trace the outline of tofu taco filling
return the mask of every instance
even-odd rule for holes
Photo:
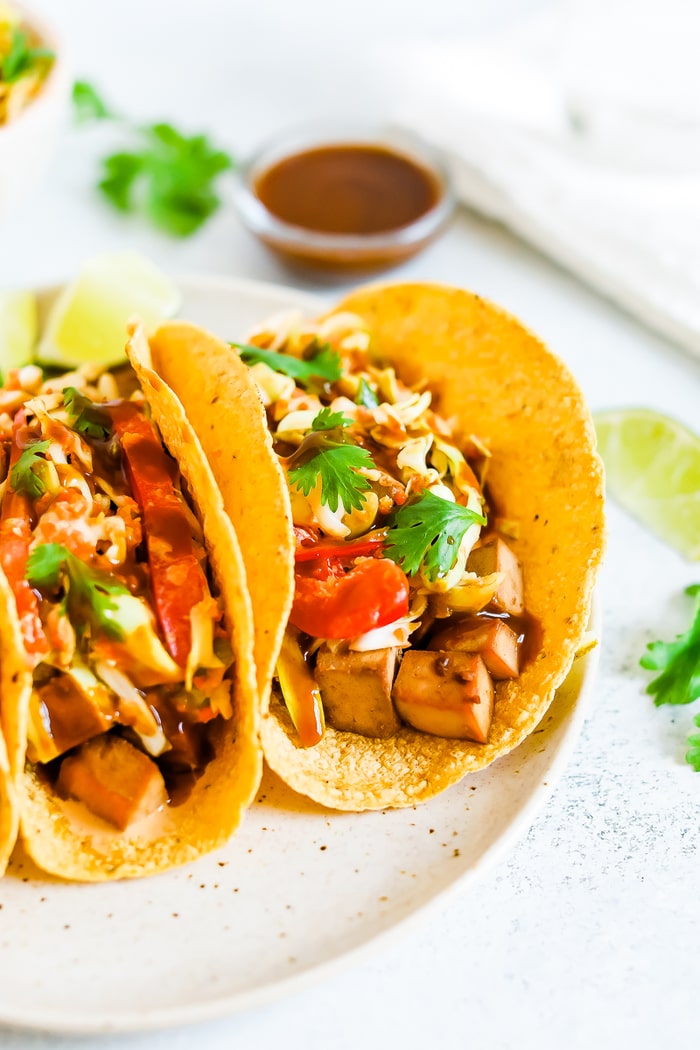
[[[121,397],[114,375],[94,367],[44,382],[40,369],[32,366],[9,373],[0,395],[0,430],[3,478],[0,517],[0,564],[13,592],[25,650],[33,672],[27,731],[27,757],[60,797],[76,799],[111,826],[123,830],[162,807],[178,801],[204,769],[212,753],[208,737],[214,724],[231,717],[232,653],[219,597],[212,591],[203,536],[175,462],[165,449],[140,389]]]
[[[360,317],[340,312],[316,324],[285,316],[273,320],[236,346],[261,392],[274,445],[289,486],[296,544],[294,601],[277,665],[278,687],[303,747],[315,746],[323,737],[326,719],[335,729],[378,738],[393,736],[404,724],[431,735],[487,743],[494,707],[494,680],[514,679],[539,646],[538,625],[525,609],[522,569],[507,540],[517,535],[517,522],[502,519],[490,497],[487,481],[489,452],[476,435],[456,434],[454,425],[433,410],[431,393],[424,385],[408,386],[370,355],[370,334]]]

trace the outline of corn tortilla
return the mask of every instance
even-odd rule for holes
[[[263,748],[269,764],[292,788],[329,807],[353,811],[406,806],[426,800],[517,746],[539,723],[570,668],[587,627],[593,586],[604,548],[603,473],[589,411],[569,370],[509,314],[469,292],[439,285],[401,284],[364,288],[349,296],[336,310],[353,312],[366,322],[376,359],[392,364],[405,383],[427,382],[442,416],[457,418],[459,436],[477,435],[490,448],[489,489],[501,515],[519,522],[519,536],[511,545],[523,565],[526,607],[542,627],[542,647],[517,680],[496,683],[496,706],[487,745],[430,736],[405,727],[389,739],[373,739],[328,728],[319,745],[301,749],[285,706],[275,697],[262,723]],[[259,475],[260,456],[270,452],[269,436],[258,429],[259,415],[241,413],[238,401],[244,386],[236,354],[207,335],[169,326],[157,335],[154,365],[174,388],[203,442],[230,514],[233,500],[255,508],[260,530],[242,531],[236,523],[251,588],[256,626],[272,623],[285,604],[276,589],[286,587],[285,566],[270,546],[266,568],[259,578],[252,566],[265,562],[262,530],[288,520],[288,494],[281,471],[268,471],[263,484]],[[249,448],[249,458],[227,456],[225,447],[213,446],[204,430],[210,407],[200,404],[202,377],[192,389],[193,360],[187,338],[197,347],[197,360],[211,362],[218,412],[227,418],[231,443]]]
[[[90,815],[81,804],[59,798],[29,762],[18,778],[20,831],[26,850],[43,870],[65,878],[87,881],[144,876],[187,862],[223,844],[235,830],[257,790],[263,768],[259,740],[259,709],[254,666],[252,612],[239,545],[202,449],[177,397],[150,367],[147,341],[140,328],[131,333],[128,354],[166,447],[177,462],[197,516],[202,525],[212,573],[219,589],[234,652],[233,717],[219,726],[213,740],[214,756],[184,802],[175,806],[167,806],[119,833]],[[14,717],[26,719],[27,689],[15,691],[17,710]],[[16,620],[13,603],[5,612],[10,621]]]

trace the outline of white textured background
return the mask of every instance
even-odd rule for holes
[[[89,1041],[108,1050],[181,1050],[188,1047],[356,1048],[421,1047],[535,1050],[682,1047],[697,1046],[697,989],[700,972],[700,909],[698,847],[700,780],[682,760],[690,710],[656,710],[643,691],[648,677],[637,667],[646,642],[684,628],[688,609],[681,589],[700,575],[611,507],[609,554],[601,586],[605,633],[599,686],[586,727],[567,773],[535,827],[486,883],[453,900],[448,909],[369,962],[293,998],[240,1017],[177,1032]],[[233,151],[245,151],[276,128],[317,115],[382,115],[382,103],[363,71],[363,56],[371,42],[390,40],[396,32],[421,36],[473,31],[545,5],[536,2],[457,0],[251,3],[202,0],[183,8],[156,0],[36,0],[35,6],[64,26],[76,71],[98,83],[116,106],[144,120],[163,116],[192,129],[209,128]],[[625,404],[655,406],[697,425],[700,365],[650,335],[497,228],[463,212],[440,241],[396,275],[460,283],[504,304],[540,334],[573,368],[594,408]],[[229,207],[191,242],[175,243],[108,213],[91,189],[92,161],[111,139],[111,132],[86,130],[66,138],[51,177],[39,195],[0,228],[0,286],[49,282],[69,275],[87,254],[122,247],[138,247],[172,271],[216,272],[275,280],[290,278],[243,232]],[[76,1040],[0,1032],[0,1046],[13,1050],[76,1046]]]

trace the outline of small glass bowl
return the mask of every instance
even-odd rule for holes
[[[397,128],[370,128],[358,126],[316,126],[292,130],[271,140],[256,152],[242,168],[236,203],[244,225],[267,246],[286,260],[328,270],[364,269],[373,270],[394,266],[414,255],[427,245],[447,222],[454,208],[454,194],[449,174],[433,149],[411,133]],[[284,221],[266,207],[255,191],[256,183],[264,173],[286,158],[309,150],[332,147],[367,146],[384,149],[404,157],[426,171],[437,187],[437,201],[431,208],[406,225],[380,232],[354,234],[321,232]]]

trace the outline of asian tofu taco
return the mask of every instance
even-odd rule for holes
[[[319,321],[287,316],[272,319],[230,347],[189,326],[166,324],[150,343],[155,368],[177,392],[204,446],[241,542],[254,609],[258,670],[275,670],[270,706],[261,728],[264,750],[269,765],[296,790],[330,807],[352,810],[405,806],[423,801],[514,748],[536,727],[569,670],[586,631],[594,581],[603,550],[603,477],[588,409],[568,369],[512,317],[471,293],[441,286],[410,284],[361,289]],[[245,387],[242,365],[258,386],[267,433],[259,434],[260,408],[240,413]],[[239,430],[247,432],[250,462],[231,456],[228,445],[244,441]],[[242,507],[251,507],[249,525],[241,522]]]
[[[0,602],[2,724],[7,742],[9,775],[25,849],[43,870],[67,878],[87,881],[148,875],[193,859],[228,840],[255,794],[261,773],[251,610],[239,546],[204,454],[177,398],[156,374],[140,364],[143,331],[132,331],[129,350],[134,367],[116,375],[92,366],[46,381],[34,366],[11,372],[0,395],[4,479],[0,507]]]

